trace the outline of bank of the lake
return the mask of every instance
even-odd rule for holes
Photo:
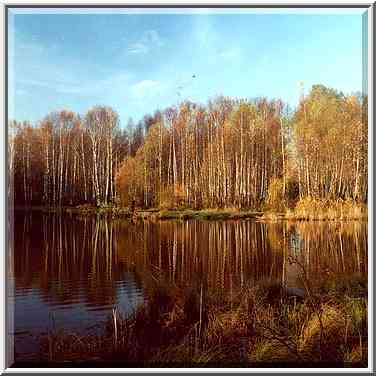
[[[263,210],[228,208],[204,209],[199,210],[190,208],[170,208],[166,209],[154,208],[143,209],[139,208],[132,210],[128,207],[123,207],[112,205],[104,205],[99,207],[92,205],[64,206],[57,207],[51,206],[41,206],[17,207],[16,210],[25,210],[60,213],[61,212],[83,215],[91,215],[95,214],[104,215],[109,215],[115,218],[121,218],[135,220],[143,219],[158,220],[186,220],[190,219],[207,220],[229,220],[252,219],[267,221],[284,220],[305,220],[324,221],[368,220],[368,212],[367,205],[363,203],[358,203],[351,200],[323,201],[325,200],[304,199],[299,201],[293,208],[285,207],[280,210],[276,210],[266,206]]]
[[[124,363],[128,365],[147,366],[237,366],[255,367],[280,366],[307,367],[365,367],[367,363],[367,285],[366,279],[351,279],[329,282],[315,289],[307,284],[302,296],[297,296],[274,283],[266,282],[256,285],[249,284],[238,292],[221,295],[213,291],[207,291],[199,284],[184,289],[167,283],[155,276],[149,278],[148,303],[142,306],[130,317],[124,318],[115,309],[104,325],[104,334],[100,336],[79,336],[70,332],[52,332],[40,338],[41,348],[41,361],[53,364],[62,362],[75,364],[80,363],[82,359],[99,365],[103,362]]]

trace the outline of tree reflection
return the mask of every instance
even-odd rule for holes
[[[26,289],[32,287],[39,290],[43,298],[51,304],[73,304],[80,302],[95,307],[117,304],[118,294],[117,287],[130,271],[142,276],[157,271],[162,274],[172,283],[188,286],[201,281],[209,288],[219,290],[237,290],[250,281],[271,280],[286,286],[299,286],[299,269],[288,261],[289,256],[297,257],[305,267],[309,278],[317,281],[328,276],[338,277],[352,274],[367,275],[367,224],[359,222],[289,222],[263,223],[251,221],[142,221],[130,222],[98,216],[80,218],[73,216],[35,213],[15,216],[15,279],[16,289]]]

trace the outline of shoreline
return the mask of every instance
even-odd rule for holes
[[[331,222],[342,221],[368,221],[368,211],[347,214],[328,206],[327,212],[313,212],[307,211],[303,213],[289,209],[284,212],[279,212],[271,210],[260,211],[252,210],[224,209],[203,209],[197,210],[188,208],[180,209],[161,209],[157,208],[143,209],[137,209],[132,212],[128,207],[110,206],[97,207],[92,205],[79,205],[77,206],[14,206],[14,212],[21,211],[27,212],[30,211],[38,211],[46,213],[63,213],[81,215],[109,215],[113,218],[135,220],[187,220],[191,219],[212,221],[215,220],[255,220],[268,222],[283,221],[327,221]]]

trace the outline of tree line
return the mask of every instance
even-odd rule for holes
[[[280,100],[261,98],[246,100],[218,97],[203,105],[187,101],[147,116],[136,125],[130,124],[125,128],[120,127],[117,113],[109,107],[95,106],[84,116],[66,110],[52,113],[36,124],[13,121],[9,123],[8,164],[16,205],[45,205],[56,206],[89,203],[98,206],[112,204],[128,206],[133,202],[142,207],[171,207],[214,208],[218,207],[259,208],[266,206],[293,205],[298,200],[307,197],[330,200],[349,199],[359,202],[367,202],[367,127],[367,99],[359,95],[347,95],[321,85],[315,85],[307,95],[302,95],[296,110],[292,111]]]

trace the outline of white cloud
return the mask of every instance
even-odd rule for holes
[[[27,42],[21,41],[23,42],[17,42],[16,45],[17,49],[21,52],[30,54],[34,54],[36,55],[44,53],[46,49],[44,45],[41,44],[34,40],[31,40]]]
[[[128,48],[128,52],[131,54],[145,54],[149,52],[149,47],[142,43],[132,43]]]
[[[76,94],[78,89],[73,83],[70,84],[66,82],[65,83],[54,80],[36,79],[22,78],[24,79],[16,79],[16,83],[21,85],[24,86],[29,86],[40,87],[50,89],[60,93],[69,94]],[[19,89],[15,92],[18,94]]]
[[[136,99],[142,99],[148,96],[152,96],[156,95],[162,91],[163,87],[162,83],[160,81],[150,80],[143,80],[131,86],[131,92],[132,96]]]
[[[233,48],[234,49],[229,49],[221,51],[219,54],[219,55],[221,58],[229,60],[239,57],[240,53],[241,52],[237,49]]]
[[[117,73],[106,78],[90,81],[82,81],[79,79],[44,79],[46,78],[40,79],[20,78],[16,79],[16,84],[25,87],[35,86],[49,89],[62,94],[69,94],[83,96],[94,96],[103,94],[103,90],[116,90],[120,89],[125,90],[129,83],[131,75],[127,73]]]
[[[20,33],[17,38],[12,41],[14,49],[17,53],[20,58],[30,57],[41,56],[41,55],[46,56],[51,53],[57,52],[59,46],[57,42],[45,42],[43,43],[34,36],[26,37]],[[62,42],[64,40],[62,36],[61,38]]]
[[[194,22],[192,28],[193,37],[200,48],[210,49],[220,41],[217,33],[214,27],[213,27],[211,18],[207,15],[201,14],[193,18]]]
[[[132,43],[128,46],[128,53],[133,54],[146,54],[152,49],[156,47],[161,47],[164,43],[159,34],[156,30],[148,30],[144,32],[139,41]]]
[[[23,89],[16,89],[16,95],[22,96],[27,94],[27,91]]]
[[[144,34],[144,38],[146,42],[149,42],[154,45],[158,47],[164,46],[163,45],[164,43],[161,38],[159,34],[156,30],[147,30]]]

